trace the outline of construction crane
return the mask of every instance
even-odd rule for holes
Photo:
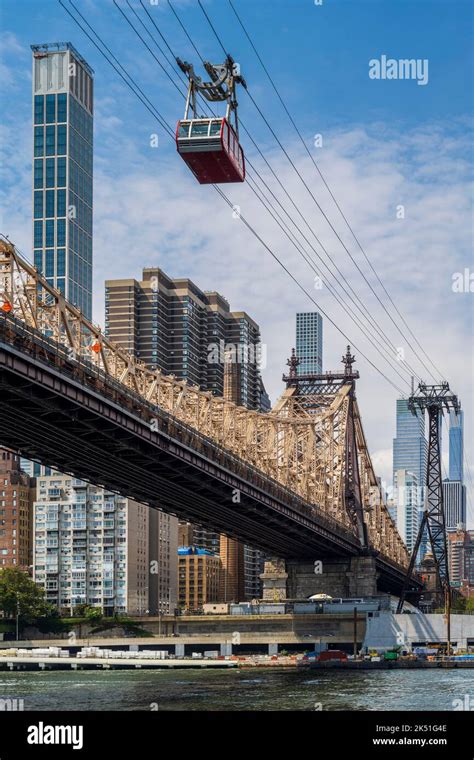
[[[408,401],[408,407],[413,414],[428,412],[429,434],[425,501],[423,516],[419,529],[397,609],[397,613],[402,612],[406,595],[410,592],[411,580],[420,544],[425,531],[427,531],[435,564],[438,590],[444,597],[447,627],[447,650],[450,654],[450,628],[451,594],[446,527],[443,498],[441,464],[441,420],[443,411],[454,411],[457,416],[460,410],[460,403],[456,395],[451,392],[447,381],[437,385],[428,385],[420,383],[417,390],[413,392]]]

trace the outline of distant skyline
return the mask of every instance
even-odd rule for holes
[[[267,366],[262,376],[273,403],[284,388],[280,378],[294,342],[295,313],[324,310],[325,370],[338,370],[347,342],[351,342],[361,376],[357,390],[365,431],[377,474],[391,483],[395,400],[403,395],[378,373],[362,353],[405,393],[409,394],[411,367],[428,383],[445,377],[461,400],[464,413],[469,525],[473,526],[473,388],[468,365],[474,365],[472,292],[452,288],[457,273],[472,272],[469,187],[472,126],[472,6],[469,1],[351,2],[335,0],[316,7],[310,0],[233,1],[328,184],[395,303],[438,370],[430,378],[428,362],[394,311],[300,142],[226,0],[209,0],[205,5],[227,48],[240,63],[251,93],[353,257],[402,331],[395,327],[316,206],[245,93],[239,94],[240,117],[307,221],[364,305],[355,310],[359,324],[369,312],[390,341],[381,345],[399,363],[394,367],[381,356],[330,291],[329,284],[340,292],[341,274],[331,283],[319,261],[311,269],[257,201],[249,185],[226,187],[230,199],[312,296],[304,294],[210,187],[199,186],[177,155],[172,141],[55,0],[4,0],[1,4],[0,76],[2,80],[0,228],[32,260],[31,213],[31,44],[69,40],[95,70],[93,320],[104,325],[104,280],[129,277],[144,266],[160,266],[173,277],[191,277],[207,289],[220,291],[235,307],[255,315],[267,347]],[[173,130],[185,107],[181,97],[110,0],[85,0],[77,6],[157,107]],[[429,79],[423,87],[412,80],[370,79],[368,62],[383,55],[398,60],[406,58],[429,60]],[[203,56],[217,63],[224,56],[195,0],[176,0],[174,5]],[[198,66],[199,60],[165,2],[149,8],[175,53]],[[248,157],[327,264],[332,266],[242,129],[241,140]],[[173,73],[158,49],[152,48],[169,73]],[[140,4],[133,0],[132,7],[146,20]],[[125,1],[118,4],[134,19]],[[152,147],[152,136],[158,135],[158,147]],[[316,257],[302,236],[303,247]]]

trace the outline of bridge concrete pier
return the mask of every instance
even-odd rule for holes
[[[280,592],[278,601],[282,599],[281,590],[284,581],[286,585],[286,594],[288,599],[304,599],[315,594],[327,594],[333,597],[353,598],[358,597],[377,596],[377,582],[378,574],[374,557],[353,557],[345,559],[327,559],[317,564],[308,562],[286,561],[286,568],[281,561],[277,564],[273,564],[272,572],[268,572],[269,587],[265,589],[266,573],[262,575],[264,586],[263,597],[270,600],[277,587]],[[280,578],[276,577],[279,570]]]

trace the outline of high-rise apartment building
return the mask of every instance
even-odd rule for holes
[[[178,518],[152,508],[145,507],[148,511],[148,544],[149,566],[149,599],[148,608],[151,615],[164,614],[173,614],[177,606],[178,600],[177,584],[178,580],[178,562],[177,558],[178,536]]]
[[[18,455],[6,449],[0,449],[0,567],[16,567],[29,572],[32,564],[32,509],[34,492],[33,481],[20,468],[20,459]]]
[[[453,587],[460,589],[474,584],[474,577],[472,574],[471,563],[473,548],[474,546],[473,541],[474,531],[466,531],[464,524],[459,524],[455,530],[450,532],[448,536],[448,551],[450,582]]]
[[[466,577],[465,592],[469,595],[474,594],[474,530],[468,530],[467,533],[469,537],[469,541],[465,547],[464,556],[465,554],[465,579]]]
[[[34,264],[52,286],[61,291],[70,302],[78,306],[87,318],[92,317],[92,262],[93,172],[93,71],[70,43],[31,45],[33,53],[33,226]]]
[[[322,373],[323,359],[323,323],[321,315],[317,312],[305,312],[296,314],[296,356],[299,361],[297,372],[299,375],[308,374],[318,374]]]
[[[34,503],[34,579],[44,587],[47,599],[59,608],[72,612],[77,605],[85,604],[99,607],[107,614],[119,613],[144,614],[151,611],[150,604],[158,611],[172,613],[176,606],[176,586],[173,581],[176,574],[176,544],[171,545],[170,533],[167,529],[168,521],[177,519],[164,515],[164,522],[155,534],[155,556],[150,557],[150,543],[149,508],[68,475],[54,473],[49,476],[40,476],[37,481],[37,497]],[[163,578],[162,587],[155,587],[150,596],[150,578],[154,575]]]
[[[158,368],[165,373],[174,375],[222,397],[224,390],[224,354],[227,349],[231,350],[239,370],[238,380],[241,403],[251,409],[259,410],[261,389],[259,368],[260,350],[260,333],[258,325],[244,312],[231,312],[227,301],[219,293],[201,291],[190,279],[171,279],[160,268],[145,268],[142,280],[107,280],[105,286],[105,321],[107,337],[141,360],[151,369]]]
[[[205,603],[218,601],[220,566],[220,558],[205,549],[193,547],[178,547],[178,569],[179,577],[178,584],[179,607],[185,610],[200,610]]]
[[[243,311],[232,312],[227,301],[219,293],[200,290],[190,279],[171,279],[160,268],[145,268],[140,282],[133,280],[106,280],[106,333],[109,338],[143,361],[151,369],[159,368],[163,373],[170,374],[250,409],[259,410],[270,405],[262,383],[259,367],[261,355],[260,330],[254,320]],[[187,539],[180,538],[179,544],[204,549],[214,554],[220,554],[223,561],[222,587],[232,594],[232,600],[239,601],[246,598],[246,589],[255,596],[260,584],[261,556],[256,549],[245,547],[234,540],[197,525],[185,526]]]

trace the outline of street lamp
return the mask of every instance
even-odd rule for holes
[[[16,641],[19,641],[19,625],[20,607],[20,603],[18,593],[16,596]]]

